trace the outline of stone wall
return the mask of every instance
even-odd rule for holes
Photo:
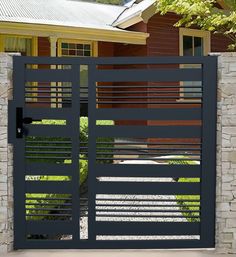
[[[219,80],[218,87],[218,104],[217,143],[217,179],[216,200],[217,204],[216,213],[216,252],[225,253],[236,253],[236,53],[225,53],[219,54],[218,61]],[[0,53],[0,253],[12,250],[13,234],[13,201],[12,197],[13,193],[12,166],[12,148],[7,141],[7,119],[8,101],[12,96],[12,57],[6,54]]]
[[[217,139],[217,187],[216,192],[217,196],[216,215],[216,247],[218,252],[225,253],[236,253],[236,53],[224,53],[219,54],[218,61],[218,110]]]
[[[8,143],[7,137],[8,113],[8,99],[10,99],[12,95],[12,57],[4,53],[0,53],[0,253],[8,251],[12,249],[13,235],[13,186],[12,169],[13,171],[12,162],[13,156],[12,151],[12,147]]]

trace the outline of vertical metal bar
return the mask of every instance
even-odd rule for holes
[[[95,174],[96,152],[96,137],[95,133],[96,119],[95,115],[96,105],[96,84],[95,77],[96,65],[91,63],[88,67],[88,190],[89,194],[88,199],[88,239],[90,242],[96,240],[95,227],[95,196],[96,198],[95,191],[95,187],[96,179]]]
[[[26,240],[26,231],[25,200],[25,173],[26,175],[25,166],[25,138],[24,137],[20,138],[14,138],[13,155],[14,159],[13,162],[13,175],[14,197],[14,249],[18,249],[24,247]],[[24,101],[24,96],[25,80],[24,76],[25,72],[25,65],[26,65],[24,57],[13,57],[13,92],[14,106],[23,108],[25,104]],[[16,117],[12,117],[10,118],[16,119]],[[14,121],[13,124],[17,124]],[[8,126],[11,126],[10,122]]]
[[[68,131],[68,135],[71,135],[72,147],[72,171],[73,169],[72,176],[72,221],[74,225],[73,228],[73,241],[79,241],[80,229],[80,187],[79,183],[80,179],[79,156],[79,144],[80,132],[79,134],[80,128],[80,95],[79,91],[80,71],[80,65],[74,65],[74,63],[71,67],[72,87],[72,102],[70,120],[69,122],[71,131]]]
[[[217,57],[205,57],[203,64],[203,95],[202,118],[202,144],[201,187],[201,237],[202,247],[214,247],[215,243],[215,194],[216,172],[216,120],[217,98]]]

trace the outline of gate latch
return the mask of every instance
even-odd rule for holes
[[[43,120],[37,119],[37,120],[30,117],[24,117],[23,119],[23,108],[19,107],[17,107],[16,110],[16,138],[23,138],[24,132],[23,124],[30,124],[35,121],[41,121]]]
[[[24,118],[23,119],[23,123],[26,124],[31,124],[34,120],[30,117],[26,117]]]

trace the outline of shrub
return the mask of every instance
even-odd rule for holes
[[[88,161],[83,159],[79,159],[79,163],[80,177],[80,186],[86,181],[88,174]],[[71,160],[65,160],[64,163],[66,164],[70,164],[71,162]],[[80,154],[80,158],[83,158],[82,154],[81,156]]]
[[[30,210],[26,210],[27,215],[37,215],[42,214],[42,216],[27,216],[27,219],[34,220],[41,220],[45,219],[49,220],[54,219],[56,218],[53,216],[52,217],[43,215],[43,214],[47,214],[46,215],[51,213],[52,212],[48,210],[47,211],[49,202],[52,203],[52,201],[51,201],[47,199],[52,199],[56,198],[57,200],[53,200],[53,205],[50,205],[50,209],[55,209],[53,213],[59,213],[56,209],[61,207],[60,204],[62,204],[66,203],[66,200],[58,200],[60,198],[66,198],[66,195],[58,194],[37,194],[31,193],[33,194],[27,194],[27,198],[31,198],[30,200],[27,200],[27,208],[30,208]],[[79,184],[80,186],[86,181],[88,173],[88,164],[87,160],[81,160],[80,158],[79,162],[80,176],[80,182]],[[69,181],[71,177],[67,176],[40,176],[36,179],[42,181]],[[65,160],[65,163],[70,164],[72,160]],[[40,203],[40,208],[44,209],[46,210],[37,210],[38,207],[39,209],[39,205]],[[65,217],[61,217],[60,219],[65,219]],[[29,180],[31,176],[28,176]],[[33,199],[32,198],[36,198],[35,200]]]
[[[46,216],[49,214],[58,213],[60,213],[55,209],[62,207],[60,206],[66,202],[63,198],[66,198],[67,196],[68,195],[58,194],[35,194],[27,193],[26,196],[27,209],[26,212],[27,216],[26,217],[27,220],[55,220],[55,216]],[[57,217],[56,219],[64,220],[68,218],[68,217],[63,216],[65,217]],[[51,208],[49,209],[54,209],[56,210],[52,213],[52,211],[47,209]],[[52,199],[53,201],[49,201],[48,199]],[[53,200],[55,197],[57,200]],[[60,201],[59,198],[62,198],[62,199]],[[51,205],[47,204],[51,203]],[[69,179],[64,179],[67,180]],[[42,210],[37,210],[40,209]]]

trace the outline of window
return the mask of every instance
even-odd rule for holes
[[[37,56],[38,49],[37,48],[37,37],[18,35],[12,35],[0,34],[0,52],[13,53],[20,53],[22,57],[23,56]],[[27,93],[28,101],[36,101],[36,98],[33,97],[38,95],[35,93]],[[27,82],[27,85],[30,86],[35,89],[37,88],[35,88],[37,84],[36,82]],[[30,67],[30,65],[27,66]]]
[[[87,57],[94,56],[94,54],[93,50],[94,46],[92,42],[83,42],[72,40],[68,40],[64,39],[62,40],[58,40],[58,56],[69,57]],[[80,105],[80,115],[83,116],[88,116],[88,102],[87,104],[88,98],[88,67],[85,65],[81,65],[80,68],[80,84],[79,82],[80,88],[80,101],[82,102]],[[62,97],[62,104],[65,108],[67,104],[66,101],[66,97],[64,100]],[[66,69],[70,69],[70,65],[64,65],[63,68]],[[63,81],[62,85],[67,86],[68,83],[64,82]],[[66,96],[65,91],[62,96]]]
[[[4,52],[11,53],[18,52],[16,53],[21,53],[22,56],[37,56],[37,37],[12,35],[0,35],[0,50]]]
[[[72,43],[69,43],[61,42],[61,56],[67,56],[71,57],[75,56],[82,57],[87,57],[92,56],[91,51],[92,51],[91,46],[91,44]]]
[[[199,37],[189,36],[183,36],[183,55],[186,56],[200,56],[204,55],[204,51],[203,38]]]
[[[198,30],[190,29],[180,28],[180,55],[183,56],[202,56],[207,55],[210,51],[210,32]],[[201,91],[200,85],[201,87],[201,82],[195,81],[196,82],[190,81],[185,81],[180,83],[183,88],[181,89],[181,93],[180,95],[186,99],[190,98],[190,100],[198,97],[202,97],[201,96],[200,90]],[[186,65],[181,65],[182,68],[199,68],[199,65],[189,64],[184,64]],[[190,87],[193,86],[192,88]]]

